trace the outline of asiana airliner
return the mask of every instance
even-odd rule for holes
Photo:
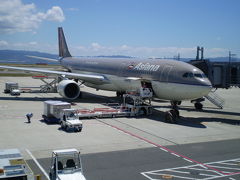
[[[62,66],[67,69],[68,72],[53,71],[49,70],[30,68],[4,66],[0,66],[0,68],[18,70],[29,72],[37,72],[49,75],[56,75],[62,77],[62,79],[58,84],[58,91],[61,96],[68,99],[74,99],[78,98],[81,92],[80,87],[76,80],[81,81],[85,85],[96,89],[112,91],[116,91],[118,95],[130,90],[137,90],[144,85],[152,89],[154,96],[159,99],[168,100],[172,102],[178,102],[184,100],[188,100],[197,99],[207,95],[212,88],[211,83],[201,70],[187,63],[179,61],[167,59],[150,59],[128,58],[104,58],[72,57],[68,49],[64,34],[62,27],[58,27],[59,54],[59,61]]]

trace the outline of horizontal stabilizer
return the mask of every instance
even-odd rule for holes
[[[44,57],[34,56],[26,55],[26,57],[28,57],[38,59],[49,61],[58,62],[60,61],[58,59],[48,58]]]

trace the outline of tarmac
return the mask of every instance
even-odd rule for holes
[[[98,180],[110,180],[131,179],[131,180],[164,179],[240,179],[240,88],[220,89],[215,92],[225,100],[224,110],[216,107],[208,101],[203,102],[204,107],[202,111],[196,111],[193,105],[189,101],[183,102],[179,107],[181,117],[178,124],[169,124],[164,122],[164,112],[170,109],[170,103],[156,99],[152,103],[154,109],[153,114],[147,117],[91,119],[83,120],[83,131],[79,133],[68,133],[62,130],[58,124],[47,124],[42,120],[43,108],[43,102],[47,100],[57,100],[66,101],[57,93],[40,93],[37,91],[42,83],[40,80],[33,79],[30,77],[0,77],[0,120],[1,124],[0,129],[1,134],[0,143],[0,149],[18,148],[31,166],[35,174],[41,174],[43,180],[48,178],[43,174],[49,171],[51,152],[56,149],[75,148],[81,151],[83,162],[84,173],[87,179]],[[82,98],[75,101],[73,108],[84,107],[84,108],[105,107],[104,103],[117,102],[121,100],[115,96],[115,92],[103,91],[82,86]],[[18,82],[21,88],[30,88],[36,92],[31,93],[23,93],[18,97],[14,97],[9,94],[3,93],[6,82]],[[27,123],[26,114],[30,112],[34,113],[30,123]],[[36,162],[37,161],[44,170],[42,172]]]

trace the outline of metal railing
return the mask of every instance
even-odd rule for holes
[[[211,91],[207,96],[204,97],[206,98],[215,105],[220,108],[223,109],[224,103],[225,105],[225,100],[218,95],[214,92]]]

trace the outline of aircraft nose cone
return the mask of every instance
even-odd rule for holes
[[[208,95],[212,88],[212,84],[211,83],[208,79],[205,79],[201,81],[202,86],[201,90],[202,88],[202,92],[203,96]]]

